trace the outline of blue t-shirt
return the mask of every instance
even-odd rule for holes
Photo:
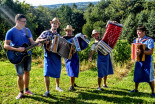
[[[26,28],[28,33],[28,37],[26,35],[25,29],[24,28],[20,30],[19,30],[14,27],[9,30],[8,31],[6,34],[5,40],[11,40],[10,45],[13,46],[20,46],[25,43],[29,44],[29,39],[28,38],[32,38],[32,35],[29,29],[27,28]],[[30,50],[29,53],[31,54]]]

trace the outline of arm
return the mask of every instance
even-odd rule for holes
[[[32,44],[36,44],[37,42],[34,41],[33,38],[29,38],[30,43]]]
[[[94,53],[94,50],[91,50],[89,57],[89,61],[92,62],[92,58]]]
[[[35,42],[40,44],[37,46],[41,46],[42,44],[38,42],[44,41],[45,41],[46,42],[43,43],[49,44],[49,41],[46,41],[45,40],[47,39],[43,39],[39,37],[38,37]]]
[[[144,54],[148,55],[152,55],[153,53],[153,48],[149,49],[151,50],[146,50],[145,49]]]
[[[152,55],[153,53],[153,48],[152,48],[148,50],[144,50],[144,54],[148,55]],[[138,50],[136,51],[137,55],[140,55],[142,51],[140,49],[136,49]]]
[[[93,44],[91,48],[91,51],[89,55],[89,61],[92,62],[93,55],[95,51],[95,46],[97,45]]]
[[[139,48],[136,52],[137,52],[137,55],[140,55],[142,51],[145,55],[152,55],[153,53],[154,45],[154,41],[152,39],[148,39],[148,45],[147,43],[148,47],[149,50],[145,50],[141,51]]]
[[[22,52],[26,49],[23,47],[19,47],[17,48],[10,46],[10,41],[12,40],[5,40],[4,44],[4,48],[8,50],[17,51]]]

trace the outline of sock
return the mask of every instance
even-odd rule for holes
[[[30,89],[26,88],[25,87],[25,91],[28,91]]]
[[[19,92],[22,93],[23,93],[23,89],[22,91]]]
[[[50,93],[50,91],[45,91],[48,93]]]

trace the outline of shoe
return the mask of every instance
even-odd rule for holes
[[[133,93],[134,92],[138,92],[138,90],[134,90],[136,89],[133,90],[128,92]]]
[[[79,87],[79,86],[74,83],[74,87]]]
[[[16,99],[20,99],[24,97],[24,94],[23,93],[19,93],[17,97],[16,98]]]
[[[155,98],[155,93],[152,93],[151,96],[153,98]]]
[[[110,88],[106,85],[104,86],[102,87],[104,88]]]
[[[101,88],[99,87],[96,89],[101,91]]]
[[[64,91],[59,87],[56,87],[56,91],[57,90],[60,92]]]
[[[26,93],[25,94],[31,95],[35,95],[29,90],[24,92]]]
[[[74,91],[75,90],[73,86],[72,85],[69,89],[69,91]]]
[[[51,95],[50,94],[49,92],[45,92],[45,94],[43,94],[43,97],[47,97]]]

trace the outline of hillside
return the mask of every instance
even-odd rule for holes
[[[71,3],[59,4],[49,5],[51,4],[47,5],[42,5],[42,6],[52,9],[58,8],[62,6],[63,5],[67,5],[71,7],[72,7],[73,4],[76,4],[78,10],[79,9],[85,9],[88,5],[89,3],[93,3],[91,4],[95,5],[99,2],[79,2],[75,3]],[[37,9],[37,6],[36,7]]]

